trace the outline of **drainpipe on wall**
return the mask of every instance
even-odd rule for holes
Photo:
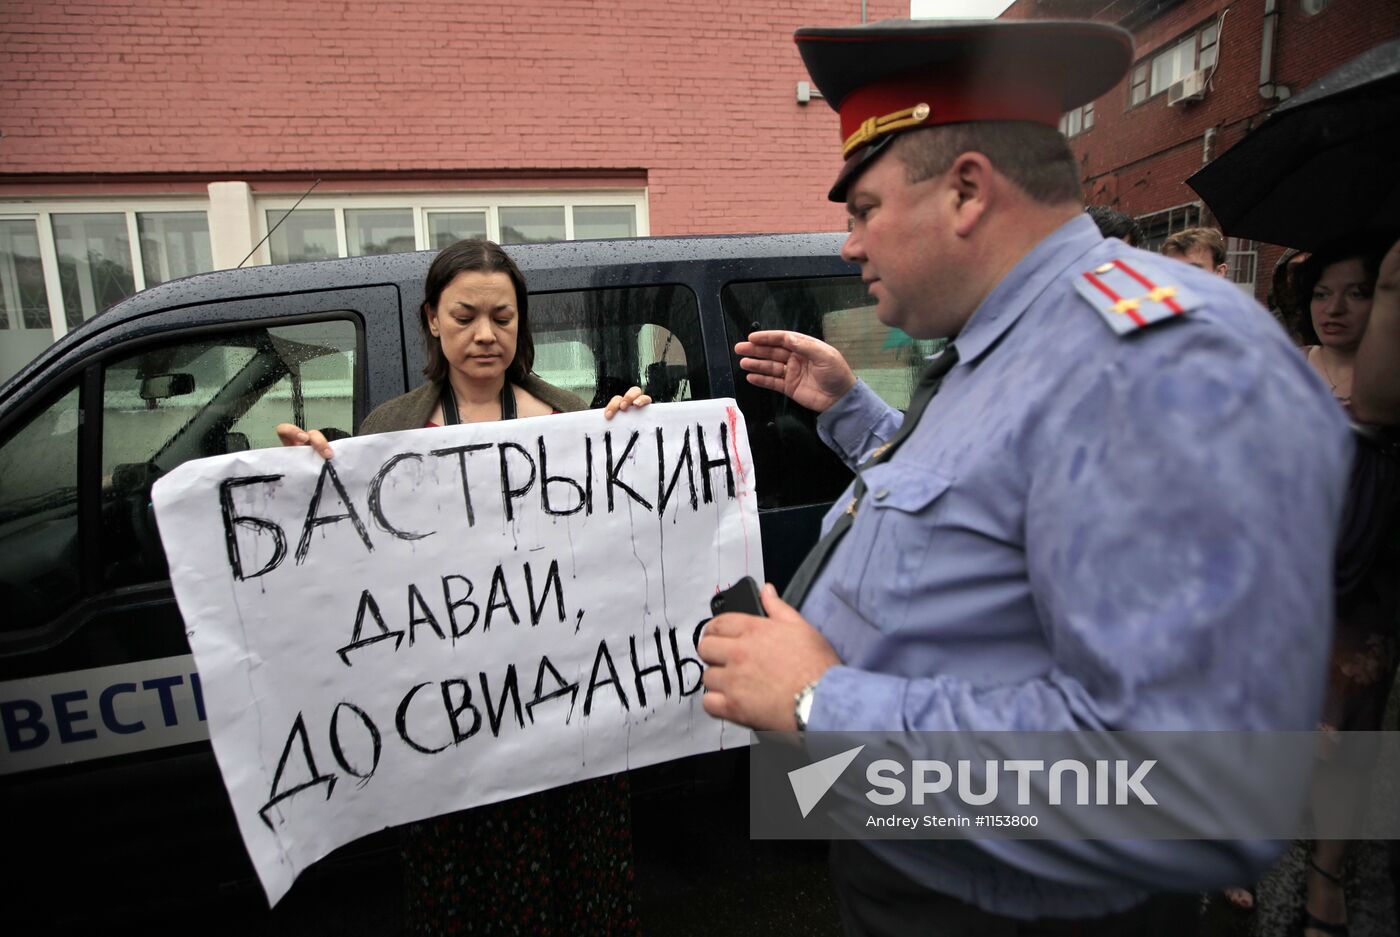
[[[1276,28],[1281,13],[1278,0],[1264,0],[1264,11],[1261,47],[1259,90],[1261,97],[1281,102],[1291,96],[1291,91],[1286,85],[1276,84],[1273,80],[1273,60]]]
[[[1202,143],[1202,165],[1208,164],[1214,157],[1215,142],[1218,128],[1210,127],[1204,131]],[[1201,200],[1201,224],[1205,226],[1217,226],[1217,221],[1207,205]]]

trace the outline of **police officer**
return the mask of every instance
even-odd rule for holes
[[[1330,633],[1332,553],[1351,446],[1342,413],[1273,323],[1230,283],[1103,238],[1084,212],[1076,163],[1056,124],[1061,114],[1114,88],[1133,58],[1129,34],[1103,23],[1022,21],[945,24],[902,22],[798,31],[797,43],[814,81],[840,116],[845,163],[829,196],[846,204],[852,227],[842,255],[860,266],[881,323],[917,337],[954,339],[926,371],[904,415],[883,403],[827,344],[791,333],[756,333],[737,347],[750,380],[820,411],[819,432],[860,473],[823,523],[825,535],[793,580],[785,602],[765,586],[766,619],[731,613],[712,620],[701,643],[709,713],[764,730],[1310,730],[1318,713]],[[848,933],[1059,933],[1061,925],[1081,934],[1189,933],[1192,902],[1159,896],[1250,880],[1276,851],[1262,842],[968,840],[836,842],[832,869]],[[1250,791],[1244,766],[1218,790]]]

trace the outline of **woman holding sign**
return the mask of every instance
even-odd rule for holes
[[[411,824],[403,841],[408,933],[436,933],[474,921],[482,933],[517,933],[547,930],[556,933],[635,933],[638,925],[633,905],[629,796],[625,773]],[[582,400],[533,374],[534,345],[529,326],[527,288],[521,271],[499,246],[486,240],[462,240],[441,251],[428,270],[419,318],[427,348],[426,384],[377,407],[365,418],[359,432],[369,434],[585,410]],[[334,454],[324,433],[283,423],[276,428],[283,445],[310,445],[327,460]],[[637,386],[608,401],[605,417],[652,402]]]

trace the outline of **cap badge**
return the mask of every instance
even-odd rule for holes
[[[857,130],[846,139],[843,146],[843,158],[847,158],[858,148],[882,136],[923,123],[930,117],[932,110],[929,104],[922,102],[914,106],[883,115],[865,119]]]

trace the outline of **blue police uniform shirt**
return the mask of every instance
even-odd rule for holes
[[[1230,281],[1102,237],[1089,217],[1080,215],[1039,244],[989,294],[955,339],[960,356],[914,431],[890,460],[863,472],[868,492],[852,526],[811,589],[800,610],[831,642],[843,663],[827,672],[816,687],[811,730],[1309,730],[1319,715],[1331,635],[1333,553],[1352,447],[1343,411],[1272,319]],[[1278,849],[1270,843],[1040,840],[868,841],[864,845],[923,885],[1011,917],[1083,917],[1122,910],[1161,890],[1181,891],[1252,878]],[[1186,314],[1120,336],[1077,283],[1119,258],[1155,285],[1176,284],[1195,304]],[[819,419],[821,437],[854,468],[896,431],[903,417],[860,383]],[[827,530],[852,497],[849,489],[823,521]]]

